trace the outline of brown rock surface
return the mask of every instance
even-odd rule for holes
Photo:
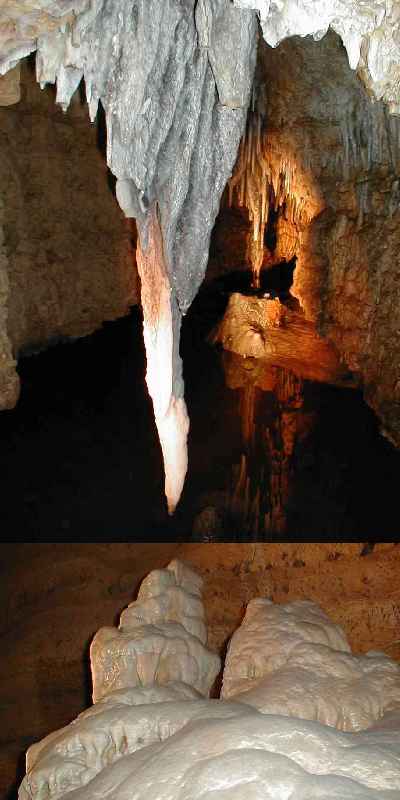
[[[399,223],[400,125],[398,118],[390,116],[383,104],[371,102],[356,74],[349,69],[346,53],[338,37],[332,31],[319,42],[306,38],[292,37],[274,50],[261,43],[258,69],[259,97],[257,114],[247,133],[248,158],[238,162],[239,175],[234,176],[233,203],[247,205],[251,216],[257,220],[261,217],[262,194],[273,211],[270,221],[274,228],[264,249],[263,269],[297,256],[292,292],[299,299],[308,319],[316,322],[321,333],[332,341],[350,370],[360,375],[364,385],[365,397],[381,419],[385,433],[395,443],[400,443],[400,291],[399,269],[400,229]],[[226,213],[221,218],[221,229],[214,237],[220,251],[225,240],[226,258],[237,264],[238,250],[230,227],[224,230],[224,219],[234,225],[235,217]]]
[[[254,544],[158,544],[108,543],[86,544],[64,543],[3,545],[1,551],[1,603],[0,632],[1,726],[0,796],[5,797],[15,778],[17,760],[23,768],[23,752],[30,743],[69,721],[87,705],[90,694],[88,660],[88,646],[97,628],[114,623],[119,613],[132,599],[143,576],[156,567],[165,566],[173,556],[192,564],[205,578],[205,602],[211,648],[223,650],[227,639],[240,622],[247,602],[257,595],[265,595],[277,602],[306,598],[316,601],[337,622],[343,625],[353,647],[358,653],[380,648],[393,657],[400,659],[400,597],[399,593],[400,549],[389,543],[377,544],[369,555],[361,558],[362,543],[309,543],[299,542]]]
[[[8,333],[7,327],[8,317],[8,308],[10,288],[8,273],[8,261],[7,254],[4,242],[4,201],[0,193],[0,410],[9,409],[14,407],[18,399],[19,393],[19,380],[15,369],[16,363],[12,353],[12,347]]]
[[[361,543],[312,543],[298,542],[294,543],[212,544],[181,544],[177,554],[199,570],[205,580],[204,596],[210,634],[209,643],[212,648],[220,649],[239,624],[248,601],[257,595],[266,596],[276,602],[286,602],[298,599],[309,599],[316,602],[338,623],[342,625],[355,652],[365,652],[371,649],[381,649],[392,657],[400,660],[400,593],[398,584],[400,575],[400,548],[390,543],[377,544],[370,555],[361,557]]]
[[[29,63],[22,64],[22,99],[20,103],[0,110],[0,143],[2,155],[0,166],[1,197],[0,230],[4,238],[0,255],[0,302],[3,366],[5,389],[0,385],[3,406],[9,407],[16,403],[16,391],[9,388],[16,382],[12,358],[7,350],[7,338],[13,354],[38,349],[59,338],[84,336],[92,332],[105,321],[123,316],[137,300],[137,282],[132,233],[110,189],[105,158],[99,145],[101,128],[91,125],[86,107],[77,93],[68,112],[64,114],[55,104],[53,88],[40,91]]]
[[[64,543],[26,544],[1,546],[1,583],[0,650],[3,656],[0,662],[1,697],[0,702],[2,725],[0,735],[0,797],[4,798],[15,778],[17,759],[23,765],[23,752],[30,743],[40,738],[51,730],[67,723],[90,702],[89,644],[94,634],[102,625],[114,625],[118,615],[132,599],[143,577],[155,567],[165,566],[174,554],[177,544],[70,544]]]
[[[243,295],[239,293],[233,293],[230,297],[227,309],[222,321],[215,331],[212,339],[213,343],[220,343],[225,349],[243,356],[294,369],[304,366],[303,372],[309,374],[313,370],[317,380],[340,384],[347,370],[341,362],[334,346],[318,334],[313,323],[305,318],[301,309],[291,309],[276,299],[272,300],[261,297]]]

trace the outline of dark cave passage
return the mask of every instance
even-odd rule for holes
[[[98,333],[68,345],[58,344],[44,353],[19,361],[23,392],[17,409],[0,414],[2,494],[0,525],[7,539],[19,534],[29,541],[104,539],[109,540],[213,539],[298,539],[316,536],[340,536],[346,541],[394,535],[397,530],[396,489],[400,475],[400,454],[379,434],[376,417],[364,403],[360,392],[302,380],[284,368],[273,368],[273,387],[234,388],[238,366],[228,362],[230,356],[207,344],[206,337],[219,314],[225,298],[206,287],[200,292],[184,322],[182,345],[188,407],[191,420],[189,439],[189,471],[181,502],[173,518],[168,518],[164,501],[161,456],[149,399],[144,384],[145,367],[140,314],[135,308],[129,317],[105,325]],[[244,453],[250,475],[249,494],[259,491],[264,512],[284,501],[284,530],[278,509],[267,530],[257,530],[252,516],[239,512],[232,502]],[[239,359],[250,376],[255,359]],[[297,431],[288,452],[287,438],[294,425]],[[250,438],[246,432],[246,418],[253,429]]]
[[[260,278],[260,285],[257,289],[252,286],[252,274],[249,268],[238,269],[234,271],[227,273],[215,279],[214,288],[218,294],[225,294],[226,296],[235,291],[248,295],[277,297],[284,302],[290,300],[291,303],[297,305],[297,301],[290,294],[290,287],[292,286],[294,273],[296,266],[296,257],[288,261],[283,261],[268,268],[261,269]]]

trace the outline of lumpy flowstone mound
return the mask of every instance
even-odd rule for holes
[[[212,800],[329,800],[397,800],[400,796],[400,666],[382,653],[353,656],[344,634],[315,604],[307,601],[278,605],[261,598],[250,602],[244,621],[231,640],[224,671],[221,701],[208,697],[220,667],[220,658],[208,650],[200,579],[188,566],[173,560],[166,569],[154,571],[144,580],[137,600],[122,613],[119,628],[102,628],[95,637],[91,649],[94,704],[70,724],[27,750],[27,772],[19,791],[19,800],[46,800],[69,797],[73,800]]]

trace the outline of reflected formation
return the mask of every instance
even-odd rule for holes
[[[224,533],[246,535],[256,539],[289,532],[297,533],[293,516],[308,499],[300,487],[307,473],[306,460],[318,459],[321,454],[321,443],[314,437],[320,421],[319,407],[325,384],[342,393],[344,399],[351,389],[358,388],[357,378],[342,363],[334,346],[318,335],[315,325],[306,319],[296,300],[290,297],[270,299],[270,293],[254,292],[249,287],[247,293],[234,292],[229,295],[225,314],[209,334],[208,341],[218,349],[226,387],[235,393],[234,406],[240,429],[237,435],[237,455],[226,481],[225,492],[213,501],[195,521],[194,531],[211,539]],[[331,525],[335,524],[328,502],[322,511]],[[331,480],[337,479],[337,465],[331,464]],[[340,413],[333,408],[336,422]]]

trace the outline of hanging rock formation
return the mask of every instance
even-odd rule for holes
[[[351,655],[345,636],[313,603],[294,603],[279,607],[260,599],[250,603],[244,622],[231,641],[224,678],[224,693],[230,700],[210,700],[200,696],[193,685],[194,671],[185,669],[186,651],[176,649],[167,673],[155,666],[159,649],[148,649],[146,643],[155,615],[165,631],[171,625],[184,629],[188,615],[199,621],[200,583],[191,570],[175,561],[165,570],[156,571],[146,579],[139,600],[124,612],[123,618],[136,634],[137,647],[131,651],[123,689],[110,685],[85,712],[67,726],[28,748],[26,763],[28,770],[19,790],[19,800],[61,800],[72,792],[75,800],[102,798],[142,800],[199,800],[203,798],[257,798],[283,800],[291,796],[311,800],[394,800],[400,789],[400,667],[381,653],[358,658]],[[107,665],[108,675],[120,675],[121,650],[114,650]],[[92,646],[92,668],[95,686],[98,680],[99,653],[95,651],[98,634]],[[217,666],[218,658],[209,653],[202,665]],[[242,691],[257,682],[257,690]],[[141,643],[149,656],[144,661]],[[169,595],[179,587],[182,594]]]
[[[126,215],[137,219],[140,242],[138,262],[142,285],[145,339],[148,361],[147,384],[153,400],[165,463],[167,504],[172,513],[181,493],[187,465],[186,440],[188,421],[184,400],[179,344],[181,317],[187,310],[203,278],[207,264],[209,240],[222,193],[233,166],[246,118],[255,62],[256,20],[254,13],[233,8],[226,0],[187,0],[183,3],[134,0],[116,2],[97,0],[89,5],[84,3],[49,4],[35,14],[22,5],[15,15],[7,6],[2,13],[11,30],[3,45],[0,63],[3,72],[36,47],[37,51],[37,77],[42,86],[57,81],[57,101],[66,109],[83,76],[91,118],[95,118],[99,100],[105,108],[108,134],[107,161],[117,179],[116,196]],[[46,21],[51,32],[45,32]]]
[[[265,41],[273,47],[291,36],[311,36],[318,41],[331,29],[339,35],[346,49],[350,68],[359,72],[368,90],[378,99],[383,99],[389,106],[390,110],[396,113],[400,113],[399,79],[400,75],[399,14],[399,3],[391,0],[368,0],[361,4],[356,0],[287,0],[283,3],[278,0],[232,0],[238,8],[255,9],[259,12],[262,30]]]

